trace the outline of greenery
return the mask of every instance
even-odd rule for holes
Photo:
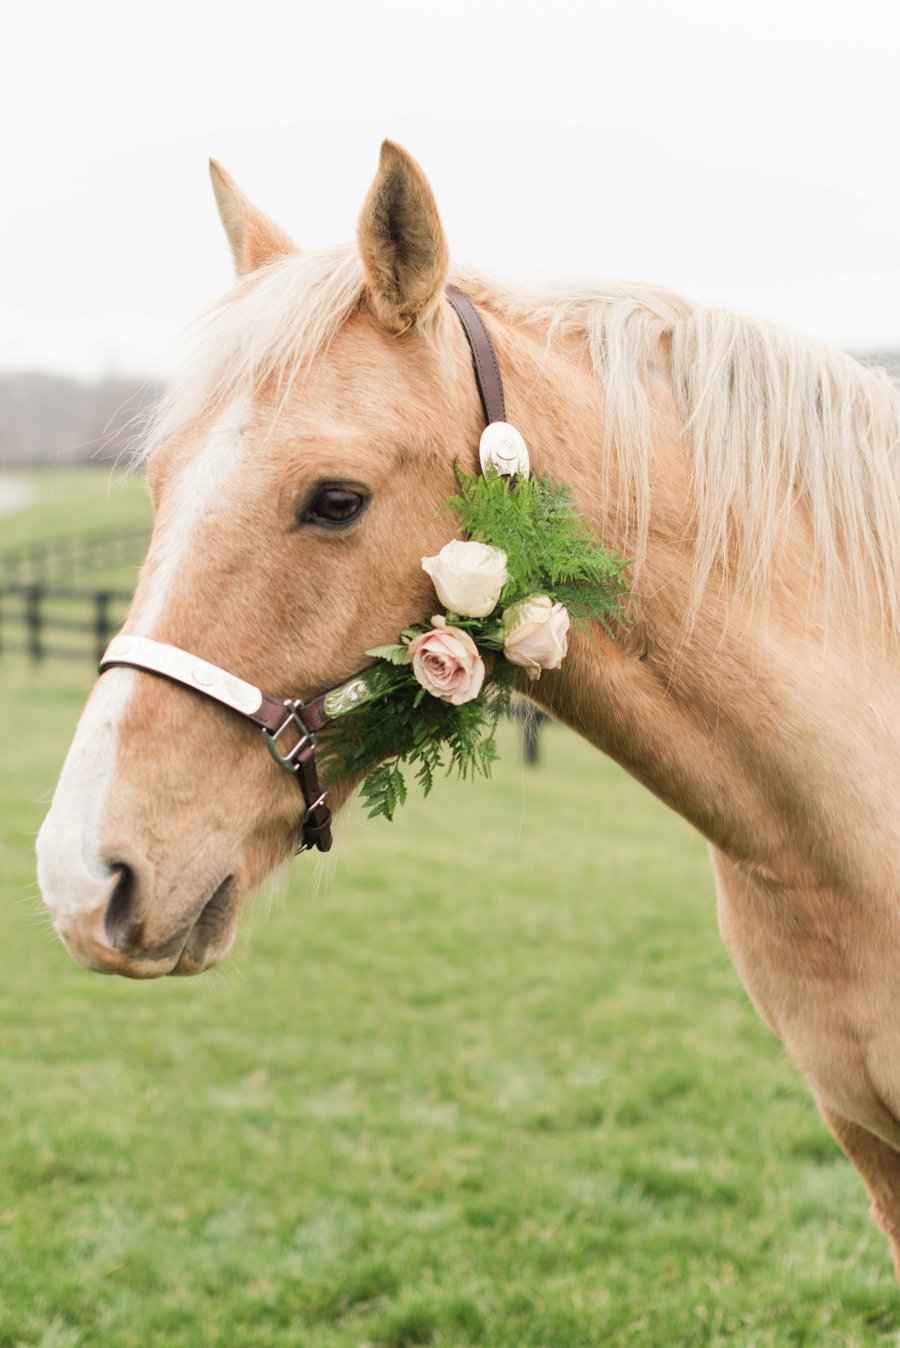
[[[401,643],[368,651],[379,663],[359,676],[368,688],[367,700],[342,716],[325,744],[330,772],[339,777],[366,773],[360,792],[370,816],[390,819],[408,796],[402,768],[413,765],[417,783],[428,796],[439,769],[465,780],[490,776],[497,754],[497,726],[508,709],[519,670],[504,660],[500,620],[504,608],[540,593],[565,606],[576,627],[624,622],[627,599],[623,563],[594,540],[578,515],[567,487],[546,477],[519,478],[513,485],[491,468],[483,475],[472,476],[457,467],[460,495],[447,502],[468,538],[504,552],[509,576],[495,611],[479,619],[447,613],[449,625],[467,631],[488,661],[488,675],[477,698],[456,707],[425,692],[409,664],[408,643],[429,627],[427,623],[401,633]]]
[[[828,1135],[797,1075],[750,1008],[718,940],[707,851],[696,835],[608,761],[556,725],[544,728],[540,766],[525,770],[516,756],[517,727],[501,725],[502,760],[491,783],[474,790],[451,780],[429,801],[416,794],[391,829],[356,812],[340,822],[335,851],[318,867],[302,857],[277,895],[252,901],[238,950],[222,968],[198,979],[141,984],[97,976],[74,966],[40,914],[33,872],[33,839],[92,675],[89,665],[29,667],[0,657],[0,745],[0,1071],[0,1345],[4,1348],[405,1348],[785,1348],[900,1344],[896,1291],[885,1241],[867,1216],[863,1187]],[[102,491],[85,528],[118,523]]]
[[[590,536],[565,484],[555,483],[548,477],[518,478],[514,488],[495,472],[474,476],[457,469],[460,493],[448,503],[448,509],[458,514],[463,531],[473,539],[505,551],[510,578],[500,601],[503,608],[539,592],[549,593],[554,600],[564,604],[575,623],[600,622],[603,626],[624,621],[628,596],[623,574],[626,565]]]

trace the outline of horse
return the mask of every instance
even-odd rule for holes
[[[420,562],[454,537],[455,519],[440,508],[455,488],[454,465],[470,468],[484,423],[467,340],[446,296],[449,282],[471,300],[489,331],[505,383],[508,417],[526,438],[535,471],[565,483],[594,535],[632,561],[630,621],[624,630],[573,634],[567,659],[519,692],[614,759],[702,833],[710,844],[722,938],[753,1003],[806,1079],[826,1123],[865,1182],[900,1275],[900,952],[900,387],[886,374],[767,322],[695,304],[652,285],[549,283],[513,286],[451,262],[434,195],[421,169],[403,149],[387,141],[352,244],[304,253],[211,162],[212,184],[238,276],[235,288],[200,322],[180,373],[160,406],[141,452],[154,509],[153,534],[123,632],[180,647],[258,684],[309,697],[364,667],[366,654],[433,610],[434,596]],[[100,676],[84,709],[37,844],[39,882],[55,926],[73,957],[88,968],[139,978],[202,972],[228,953],[244,899],[292,853],[297,835],[297,787],[260,749],[257,730],[228,708],[144,670],[116,667]],[[339,808],[358,782],[329,781],[330,803]]]

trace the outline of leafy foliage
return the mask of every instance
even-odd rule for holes
[[[409,669],[408,678],[342,717],[324,743],[327,775],[338,777],[367,772],[361,793],[370,817],[383,816],[391,820],[398,806],[404,803],[407,793],[402,767],[414,767],[416,780],[425,794],[429,794],[441,769],[467,779],[489,775],[497,754],[495,738],[498,719],[508,706],[516,674],[512,666],[497,660],[501,668],[487,680],[479,697],[458,707],[426,694]]]
[[[470,633],[490,667],[478,697],[457,707],[430,694],[418,681],[409,657],[409,643],[426,625],[405,629],[399,643],[374,648],[367,653],[379,662],[358,676],[367,684],[368,699],[344,713],[328,733],[324,747],[326,773],[334,778],[367,774],[361,791],[370,815],[391,819],[408,794],[403,769],[412,766],[418,783],[427,796],[441,768],[465,778],[488,777],[497,754],[496,729],[521,671],[503,657],[502,610],[537,593],[564,605],[574,623],[583,627],[595,621],[606,627],[624,622],[627,591],[623,577],[625,564],[595,542],[577,512],[567,488],[546,478],[519,479],[514,486],[493,471],[478,478],[456,469],[461,492],[446,505],[457,513],[468,537],[505,552],[509,577],[494,612],[481,619],[447,614],[449,623]]]
[[[398,643],[370,649],[366,653],[371,656],[386,661],[390,664],[397,666],[405,665],[409,663],[408,647],[402,643]]]
[[[446,504],[457,513],[467,536],[505,551],[510,578],[501,597],[502,608],[536,593],[546,593],[566,606],[574,622],[623,622],[628,594],[622,573],[627,564],[596,543],[578,513],[567,486],[553,482],[549,477],[520,479],[511,490],[507,480],[491,470],[486,476],[472,476],[457,468],[460,493]]]

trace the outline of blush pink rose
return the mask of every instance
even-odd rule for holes
[[[439,615],[432,618],[433,629],[412,638],[408,648],[414,674],[419,683],[431,694],[454,705],[460,705],[477,698],[485,677],[485,667],[474,641],[465,631],[447,625],[444,618]]]
[[[524,667],[530,679],[537,679],[542,670],[558,669],[567,652],[570,619],[566,608],[560,603],[554,603],[548,595],[535,595],[512,605],[504,611],[502,621],[505,657],[509,662]]]

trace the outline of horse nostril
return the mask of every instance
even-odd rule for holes
[[[128,863],[114,861],[109,863],[111,870],[117,874],[116,884],[108,904],[104,920],[105,933],[110,944],[115,948],[140,944],[140,935],[144,923],[133,920],[138,901],[138,882],[136,873]]]

